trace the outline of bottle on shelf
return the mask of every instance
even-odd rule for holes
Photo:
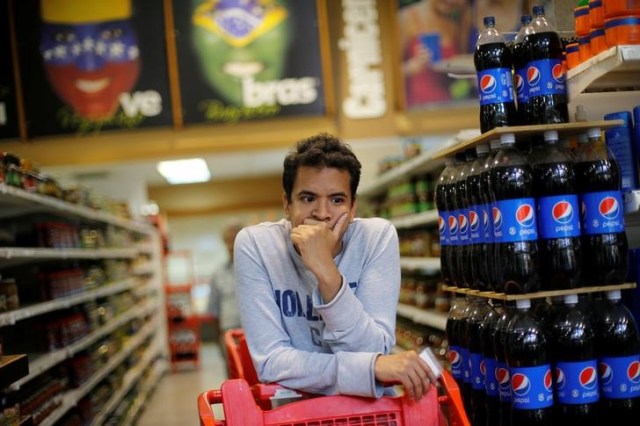
[[[482,193],[480,181],[481,177],[482,167],[489,155],[489,145],[485,144],[481,144],[476,147],[477,158],[472,161],[467,178],[467,202],[469,206],[469,217],[470,247],[467,251],[467,257],[466,261],[471,267],[471,279],[470,288],[480,290],[488,290],[487,259],[483,256],[486,252],[485,227],[484,221],[488,221],[488,214]]]

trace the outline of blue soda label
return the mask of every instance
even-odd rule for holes
[[[450,245],[448,227],[448,216],[449,216],[448,212],[440,212],[438,218],[438,226],[440,242],[440,246],[445,246]]]
[[[475,353],[471,352],[469,355],[470,363],[470,375],[472,388],[475,390],[485,390],[484,377],[482,370],[483,356],[481,353]]]
[[[455,379],[460,380],[463,378],[463,359],[460,346],[456,345],[449,345],[449,357],[451,372]]]
[[[580,225],[578,196],[567,194],[565,195],[544,197],[538,198],[538,218],[540,237],[545,239],[550,238],[577,237],[581,235]]]
[[[513,408],[525,410],[551,407],[553,405],[552,376],[551,369],[548,363],[543,365],[528,367],[516,367],[510,368],[512,399]]]
[[[566,95],[566,86],[565,71],[561,59],[541,59],[529,62],[526,72],[526,78],[529,98],[546,95]]]
[[[559,403],[564,404],[588,404],[597,402],[599,399],[599,386],[597,368],[597,360],[591,360],[576,362],[558,362],[556,366],[556,393]]]
[[[469,225],[469,244],[478,244],[484,242],[484,232],[482,220],[481,215],[481,206],[476,205],[470,207],[468,215]]]
[[[599,373],[601,397],[611,399],[621,399],[636,398],[640,397],[640,354],[636,354],[631,356],[615,357],[601,357],[598,369]]]
[[[480,103],[481,106],[499,103],[514,102],[513,78],[510,68],[494,68],[481,71],[477,73],[479,91]]]
[[[464,347],[461,347],[462,361],[463,379],[464,383],[471,383],[471,374],[470,355],[468,349]]]
[[[497,397],[499,396],[498,385],[499,385],[496,374],[497,364],[496,360],[492,357],[483,357],[483,365],[485,385],[485,392],[488,396]]]
[[[458,216],[459,210],[454,210],[450,212],[448,219],[448,225],[449,241],[450,245],[455,246],[459,245],[458,222]]]
[[[484,242],[488,244],[493,243],[494,239],[494,235],[492,219],[491,214],[492,210],[491,205],[484,204],[482,210],[482,218],[484,238]]]
[[[535,241],[538,237],[535,210],[535,200],[532,198],[524,198],[522,199],[516,199],[497,201],[493,209],[493,222],[495,242],[500,243],[528,241]]]
[[[468,213],[468,209],[462,209],[458,211],[458,227],[459,245],[465,245],[469,244],[469,228]]]
[[[527,102],[529,98],[528,91],[529,93],[527,78],[527,67],[519,68],[515,73],[515,87],[518,104],[519,106]]]
[[[498,383],[499,399],[503,402],[511,402],[512,398],[511,392],[510,375],[508,366],[506,362],[501,361],[497,361],[496,369],[495,372],[496,380]]]
[[[583,232],[590,235],[600,234],[619,233],[624,232],[625,228],[624,221],[623,206],[622,195],[620,191],[603,191],[599,192],[587,193],[582,195],[582,220]]]

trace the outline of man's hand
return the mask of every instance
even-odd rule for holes
[[[300,225],[292,229],[291,234],[292,243],[299,252],[303,262],[316,277],[319,283],[319,290],[326,304],[333,299],[340,289],[341,281],[341,275],[332,258],[339,253],[342,242],[342,237],[349,224],[349,213],[344,213],[336,222],[332,229],[327,222],[307,219]]]
[[[375,362],[374,370],[376,379],[384,383],[389,383],[398,382],[402,384],[409,397],[418,400],[424,396],[429,390],[431,384],[436,385],[437,381],[436,375],[431,370],[428,364],[414,351],[413,350],[395,354],[378,356]]]

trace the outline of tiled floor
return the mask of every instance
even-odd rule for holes
[[[201,346],[201,366],[197,369],[186,363],[176,372],[168,372],[157,386],[155,391],[145,407],[137,422],[137,426],[197,426],[199,422],[197,404],[197,396],[203,391],[210,389],[219,389],[220,385],[226,378],[226,373],[218,345],[213,343],[206,343]],[[222,411],[220,406],[214,406],[214,411],[216,418],[222,418]]]

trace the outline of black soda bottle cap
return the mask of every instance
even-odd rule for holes
[[[485,27],[494,27],[495,25],[495,17],[493,16],[487,16],[483,18],[483,22]]]

